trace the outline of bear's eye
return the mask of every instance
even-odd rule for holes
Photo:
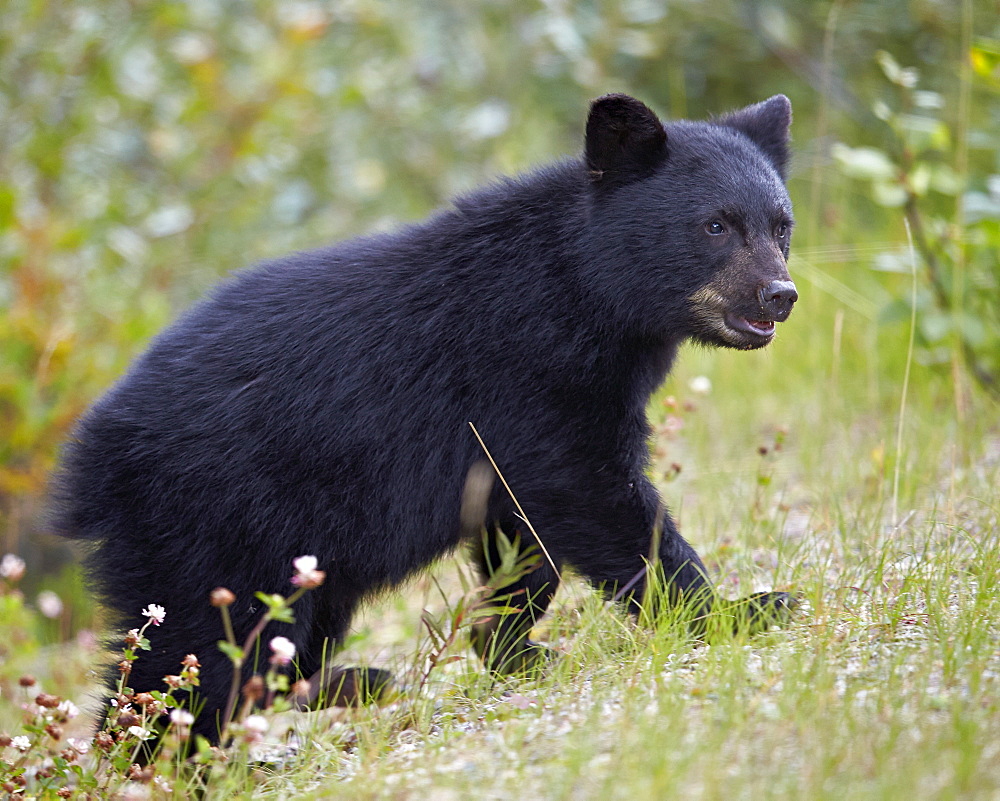
[[[783,239],[787,236],[789,228],[788,224],[786,222],[782,222],[776,227],[775,234],[778,239]]]
[[[714,236],[726,233],[726,228],[724,224],[717,220],[715,220],[706,224],[705,229],[707,233]]]

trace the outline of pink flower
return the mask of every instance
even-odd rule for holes
[[[158,626],[165,620],[165,608],[157,604],[150,603],[148,608],[142,610],[141,614],[149,619],[149,621]]]
[[[6,578],[13,582],[19,581],[23,576],[26,568],[25,561],[17,555],[8,553],[0,561],[0,577]]]
[[[304,555],[293,560],[293,565],[299,574],[305,574],[314,571],[318,565],[318,561],[317,557],[310,555]]]
[[[193,723],[195,718],[191,713],[183,709],[173,709],[170,714],[170,721],[177,727],[183,729],[190,727]]]
[[[303,555],[293,560],[293,565],[297,573],[292,577],[291,581],[294,585],[308,589],[312,589],[321,585],[325,579],[325,572],[316,569],[318,564],[318,560],[315,556],[309,555]]]
[[[251,743],[260,742],[268,731],[269,725],[268,719],[261,715],[249,715],[243,722],[245,739]]]
[[[271,639],[269,644],[273,654],[271,661],[276,665],[286,665],[290,663],[294,657],[296,652],[296,648],[293,642],[282,636],[278,636]]]
[[[263,715],[250,715],[245,719],[244,724],[245,728],[259,734],[263,734],[267,732],[269,727],[269,722]]]
[[[67,719],[72,719],[79,715],[80,709],[70,700],[67,699],[60,702],[57,708]]]
[[[62,614],[64,607],[63,602],[57,594],[48,590],[40,592],[37,598],[37,604],[40,612],[46,617],[52,619],[56,619]]]

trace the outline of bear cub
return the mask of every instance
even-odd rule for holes
[[[90,543],[89,578],[123,630],[140,626],[149,603],[165,606],[166,619],[134,666],[129,683],[135,691],[155,690],[189,652],[201,660],[197,732],[217,740],[233,669],[216,644],[225,634],[208,594],[220,584],[236,594],[229,613],[241,643],[263,612],[254,592],[289,594],[293,558],[314,555],[327,580],[296,603],[294,624],[271,624],[262,642],[280,633],[295,642],[297,674],[314,676],[343,639],[358,605],[485,531],[475,556],[485,577],[499,560],[496,531],[533,546],[510,496],[495,481],[474,532],[460,518],[468,472],[485,457],[468,424],[474,423],[549,554],[531,571],[498,592],[515,611],[479,624],[472,640],[489,668],[501,672],[525,668],[544,650],[527,636],[555,593],[562,565],[570,565],[607,595],[638,611],[653,528],[659,529],[659,563],[672,602],[692,603],[694,627],[716,600],[700,558],[679,533],[646,475],[650,430],[644,410],[685,340],[744,350],[765,347],[798,298],[786,268],[793,220],[786,180],[791,106],[781,95],[707,122],[661,122],[647,106],[624,94],[602,96],[589,109],[583,154],[471,193],[421,223],[264,263],[234,275],[160,334],[126,374],[77,424],[54,483],[56,530]],[[759,629],[785,614],[793,601],[783,592],[752,596],[732,607],[737,628]]]

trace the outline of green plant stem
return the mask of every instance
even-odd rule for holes
[[[913,238],[909,223],[905,220],[910,253],[911,267],[911,304],[910,327],[904,374],[900,396],[900,405],[897,426],[895,449],[895,462],[893,472],[893,489],[891,507],[891,518],[893,526],[898,526],[898,506],[900,475],[901,470],[904,426],[907,398],[915,341],[917,292],[917,260],[913,242]]]
[[[272,618],[269,610],[261,618],[248,635],[242,647],[243,658],[240,659],[238,665],[234,660],[234,672],[229,695],[223,716],[223,725],[219,741],[225,743],[229,727],[242,682],[242,666],[250,649]]]

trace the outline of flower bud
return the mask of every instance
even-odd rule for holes
[[[242,693],[245,698],[252,702],[257,702],[263,698],[265,691],[265,683],[262,677],[258,675],[253,675],[244,684],[242,688]]]
[[[227,607],[234,603],[236,599],[235,593],[224,587],[218,587],[210,592],[210,602],[213,607]]]
[[[41,693],[35,697],[35,703],[44,708],[57,708],[61,701],[61,699],[54,695],[43,693]]]

